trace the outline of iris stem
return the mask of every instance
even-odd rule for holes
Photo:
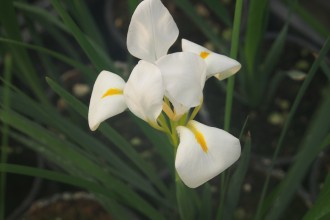
[[[235,12],[233,26],[233,31],[231,44],[230,57],[236,60],[238,53],[239,38],[240,28],[241,18],[242,12],[243,0],[237,0],[235,6]],[[232,109],[233,97],[235,81],[235,76],[233,76],[228,79],[226,98],[225,112],[224,119],[224,130],[229,131],[230,129],[231,115]],[[219,211],[217,216],[217,220],[222,218],[223,209],[225,200],[225,194],[226,188],[225,184],[227,176],[226,178],[226,172],[223,172],[221,176],[221,194],[219,207]]]

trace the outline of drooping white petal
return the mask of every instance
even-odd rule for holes
[[[94,84],[89,106],[88,116],[88,120],[89,126],[92,131],[96,130],[101,122],[124,111],[127,107],[124,98],[123,94],[123,90],[125,85],[125,81],[117,75],[108,71],[102,71],[98,76]]]
[[[173,104],[178,106],[181,105],[186,108],[190,108],[199,105],[203,97],[203,90],[205,82],[205,74],[206,66],[204,61],[197,55],[192,53],[182,52],[167,55],[163,57],[156,62],[157,65],[160,69],[163,77],[165,89],[165,94]]]
[[[222,80],[229,77],[239,71],[241,67],[241,64],[235,60],[223,55],[218,54],[211,51],[199,45],[185,39],[182,39],[182,50],[187,52],[191,52],[200,55],[205,61],[207,65],[207,78],[214,76],[220,80]]]
[[[175,164],[176,169],[178,174],[182,180],[188,187],[193,188],[197,187],[201,185],[216,176],[234,163],[239,158],[241,151],[240,143],[239,140],[227,132],[217,128],[207,126],[195,121],[190,121],[186,127],[180,126],[177,128],[180,138],[180,143],[177,150]]]
[[[124,94],[127,105],[130,110],[138,117],[150,123],[156,124],[157,119],[160,114],[162,110],[163,101],[164,93],[164,89],[162,77],[159,68],[155,65],[151,63],[141,60],[135,67],[132,72],[127,82],[124,90]]]
[[[127,46],[129,51],[132,55],[136,57],[150,62],[154,62],[161,57],[167,54],[169,48],[176,40],[178,36],[179,32],[176,24],[166,7],[162,4],[160,0],[144,0],[139,4],[134,13],[131,20],[128,31],[127,38]]]

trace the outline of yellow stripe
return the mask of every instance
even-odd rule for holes
[[[200,53],[200,57],[204,58],[203,59],[207,58],[207,56],[211,53],[204,51],[203,51]]]
[[[104,98],[108,96],[115,95],[123,94],[123,91],[119,89],[113,88],[108,89],[103,95],[102,98]]]
[[[197,130],[193,125],[189,123],[188,126],[188,127],[193,133],[194,134],[197,141],[200,145],[203,151],[206,153],[208,152],[208,148],[204,137],[202,133]]]

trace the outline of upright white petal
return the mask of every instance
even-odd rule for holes
[[[177,150],[175,164],[176,169],[178,174],[182,180],[188,187],[193,188],[197,187],[201,185],[216,176],[234,163],[240,156],[241,149],[239,140],[225,131],[217,128],[207,126],[195,121],[190,121],[186,127],[180,126],[177,128],[180,138],[180,143]]]
[[[166,7],[162,4],[160,0],[144,0],[139,4],[134,13],[131,20],[128,31],[127,38],[127,46],[129,51],[132,55],[136,57],[150,62],[154,62],[161,57],[167,54],[169,48],[176,40],[178,36],[179,32],[176,24]]]
[[[207,78],[214,76],[220,80],[222,80],[229,77],[239,71],[241,67],[241,64],[235,60],[223,55],[218,54],[211,51],[199,45],[185,39],[182,39],[182,50],[186,52],[191,52],[200,55],[205,61],[207,65]]]
[[[124,98],[123,94],[123,90],[125,85],[125,81],[117,75],[108,71],[102,71],[98,76],[94,84],[89,106],[88,116],[88,120],[89,126],[92,131],[96,130],[101,122],[124,111],[127,107]]]
[[[191,53],[183,52],[175,53],[163,57],[156,62],[161,71],[163,77],[165,89],[165,94],[173,104],[178,106],[183,105],[182,107],[186,108],[190,108],[199,105],[203,97],[203,90],[205,82],[205,72],[206,68],[205,63],[200,57],[195,54]]]
[[[163,103],[164,91],[163,82],[160,70],[157,66],[151,63],[141,60],[135,67],[132,72],[127,82],[124,90],[124,94],[127,105],[130,110],[138,117],[150,123],[157,123],[157,119],[161,112]]]

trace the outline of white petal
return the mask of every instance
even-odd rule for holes
[[[206,68],[205,63],[200,57],[192,53],[181,52],[179,53],[174,53],[163,57],[156,62],[161,71],[163,77],[165,88],[165,94],[173,104],[182,105],[187,108],[195,107],[195,106],[199,105],[203,97],[203,89],[205,82],[205,72]]]
[[[135,67],[132,72],[127,82],[124,90],[124,94],[127,105],[130,110],[138,117],[150,123],[157,123],[156,121],[162,110],[164,91],[163,83],[161,73],[158,67],[151,63],[141,60]]]
[[[220,80],[222,80],[229,77],[239,71],[241,67],[241,64],[235,60],[223,55],[218,54],[211,51],[199,45],[184,39],[182,39],[182,47],[183,51],[195,53],[203,57],[207,65],[207,78],[214,76]]]
[[[187,127],[180,126],[177,128],[180,138],[180,143],[177,150],[175,164],[176,169],[178,174],[182,180],[188,187],[193,188],[197,187],[201,185],[216,176],[234,163],[239,158],[241,151],[240,143],[238,139],[225,131],[217,128],[207,126],[195,121],[190,121]]]
[[[123,94],[123,90],[125,85],[125,81],[122,78],[115,74],[107,71],[102,71],[98,76],[94,84],[89,106],[88,117],[88,121],[90,129],[94,131],[98,128],[99,124],[105,120],[122,112],[127,108],[124,98]]]
[[[200,53],[204,51],[205,52],[212,53],[212,51],[208,50],[208,49],[197,44],[185,39],[182,39],[181,44],[182,42],[182,50],[185,52],[190,52],[195,53],[199,55],[200,55]]]
[[[169,48],[176,40],[178,36],[179,32],[177,26],[169,12],[160,0],[144,0],[139,4],[134,13],[132,17],[131,22],[129,26],[127,38],[127,46],[129,51],[132,55],[136,57],[150,62],[154,62],[161,57],[167,54]]]
[[[227,78],[233,75],[240,70],[241,66],[241,64],[235,60],[223,55],[212,53],[205,60],[207,64],[208,77],[214,76],[220,80],[226,79]]]

